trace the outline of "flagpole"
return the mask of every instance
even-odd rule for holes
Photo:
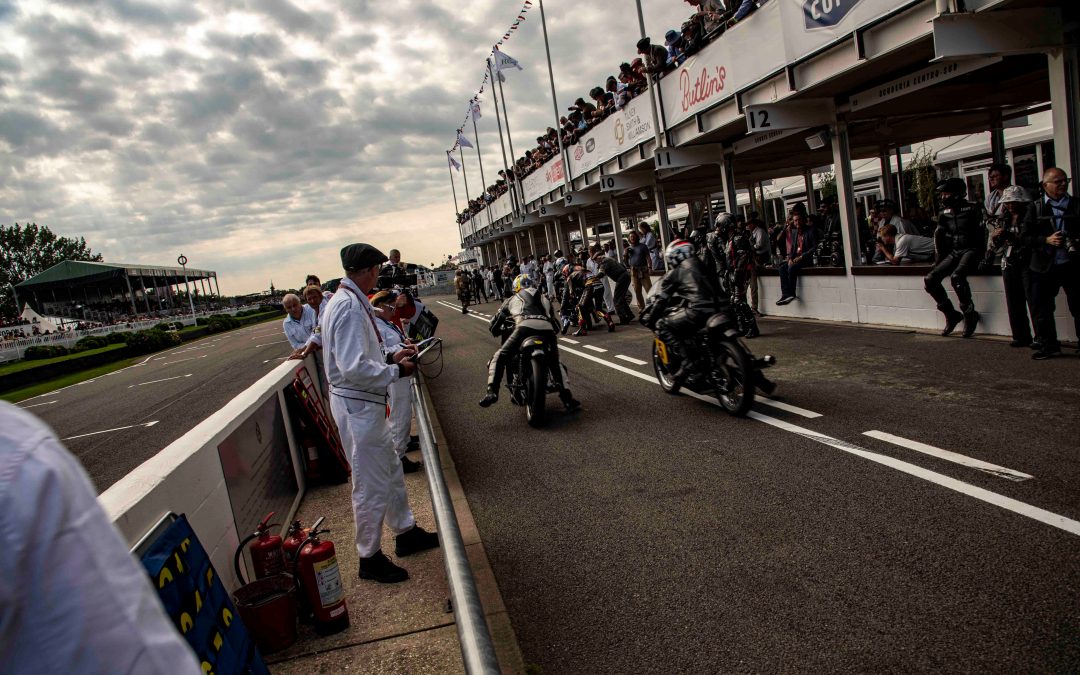
[[[544,41],[552,99],[554,118],[560,156],[564,164],[564,183],[567,188],[567,192],[572,191],[572,184],[570,174],[570,166],[567,153],[562,141],[561,126],[559,122],[559,110],[557,102],[550,51],[543,0],[539,0],[539,5],[541,16]]]
[[[516,187],[517,182],[516,177],[511,171],[507,163],[506,150],[504,142],[501,120],[502,116],[499,111],[499,101],[495,89],[495,78],[492,70],[490,57],[487,62],[489,77],[492,84],[491,91],[497,120],[504,171],[505,176],[512,199],[514,213],[516,218],[519,208]]]
[[[478,156],[478,160],[482,184],[482,198],[486,192],[487,186],[483,168],[481,152],[479,146],[479,140],[476,120],[476,116],[471,107],[470,112],[474,129],[475,148]],[[491,224],[490,213],[486,205],[484,211],[487,212],[489,227]],[[485,205],[489,204],[488,203],[485,198]],[[479,105],[477,101],[476,103],[477,107]]]
[[[515,154],[512,143],[511,133],[508,115],[506,107],[505,96],[502,85],[501,76],[498,80],[499,92],[499,97],[501,101],[503,109],[503,116],[506,120],[506,127],[507,143],[509,147],[510,155],[513,163],[512,166],[516,166]],[[521,205],[521,214],[524,215],[525,203],[523,188],[517,178],[515,172],[515,183],[520,191]]]
[[[470,198],[468,197],[469,191],[467,177],[467,169],[465,163],[463,152],[461,145],[459,143],[458,149],[462,167],[463,178],[465,186],[466,199],[467,203],[467,209],[470,205]]]
[[[664,141],[660,127],[654,88],[658,88],[659,80],[652,74],[647,74],[647,94],[650,102],[652,121],[655,132],[655,146],[654,155],[664,146]],[[661,239],[662,246],[666,248],[670,240],[669,234],[671,229],[666,208],[666,201],[663,196],[663,190],[659,183],[654,180],[654,192],[656,197],[658,216],[660,221]],[[635,0],[641,38],[647,37],[641,2],[641,0]]]

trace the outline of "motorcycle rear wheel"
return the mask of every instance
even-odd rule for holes
[[[547,367],[542,358],[531,358],[531,375],[525,383],[526,403],[526,416],[528,424],[535,428],[543,427],[546,421],[545,408],[547,392]]]
[[[715,394],[722,408],[733,416],[745,416],[753,405],[755,394],[753,367],[751,357],[738,341],[732,340],[723,340],[718,347],[719,354],[714,367],[722,377],[718,379],[714,373]]]

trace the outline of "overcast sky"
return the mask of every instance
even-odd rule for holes
[[[225,294],[299,285],[308,271],[329,278],[340,276],[339,248],[356,240],[402,250],[406,260],[427,265],[459,250],[445,154],[484,73],[484,56],[518,14],[519,0],[341,0],[0,0],[0,224],[34,221],[64,236],[83,236],[107,261],[166,265],[183,252],[193,266],[217,270]],[[545,5],[560,109],[617,70],[619,62],[633,58],[638,31],[634,0],[549,0]],[[505,87],[515,148],[520,155],[553,119],[538,5],[535,0],[524,22],[502,49],[526,68],[510,75]],[[657,40],[692,13],[684,0],[643,0],[647,30]],[[484,92],[479,137],[489,184],[502,164],[489,91]],[[465,150],[472,195],[481,189],[475,151]],[[465,189],[457,174],[458,197]]]

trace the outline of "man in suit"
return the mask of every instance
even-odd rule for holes
[[[1037,332],[1042,347],[1032,355],[1034,360],[1043,360],[1059,356],[1061,352],[1058,340],[1054,315],[1056,307],[1055,300],[1060,290],[1064,289],[1070,314],[1073,318],[1075,329],[1080,335],[1080,255],[1077,250],[1080,245],[1080,200],[1068,194],[1069,179],[1061,168],[1051,167],[1044,172],[1042,183],[1043,196],[1035,202],[1029,213],[1022,235],[1024,243],[1031,251],[1030,271],[1035,293]]]

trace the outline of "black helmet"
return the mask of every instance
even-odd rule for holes
[[[947,193],[951,195],[955,198],[962,198],[966,196],[967,188],[965,181],[957,177],[953,177],[939,182],[935,188],[935,192],[940,193]]]

